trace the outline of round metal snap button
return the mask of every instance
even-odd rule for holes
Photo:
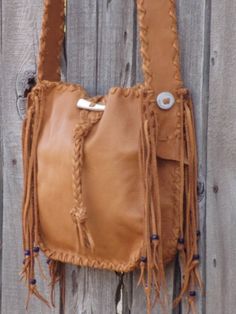
[[[157,103],[160,108],[166,110],[170,109],[174,104],[175,103],[175,99],[173,95],[169,92],[164,92],[160,93],[157,97]]]

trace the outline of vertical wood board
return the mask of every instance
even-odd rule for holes
[[[3,75],[2,84],[2,94],[1,111],[2,115],[1,128],[3,139],[3,192],[3,233],[2,256],[2,290],[1,313],[8,314],[25,314],[25,302],[27,294],[27,290],[24,284],[19,279],[19,273],[21,269],[23,257],[21,219],[22,187],[22,169],[21,146],[21,129],[22,123],[21,114],[24,109],[16,106],[23,103],[24,90],[31,75],[36,72],[36,53],[38,49],[38,33],[42,10],[42,1],[18,0],[2,0],[2,71]],[[59,305],[56,310],[51,310],[44,304],[33,298],[30,303],[29,313],[45,314],[50,313],[59,313]],[[48,283],[43,281],[37,277],[39,283],[39,289],[43,294],[48,295]]]
[[[236,109],[235,101],[236,97],[236,90],[235,86],[236,78],[236,59],[235,55],[236,47],[236,3],[233,1],[222,1],[216,0],[212,2],[211,27],[210,81],[209,115],[208,124],[208,143],[207,204],[206,231],[207,256],[206,279],[207,288],[206,309],[206,314],[230,314],[235,313],[236,305],[235,290],[236,292],[236,272],[235,268],[236,262],[236,212],[235,208],[236,200],[236,195],[235,191],[236,185]]]

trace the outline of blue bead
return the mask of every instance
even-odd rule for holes
[[[151,239],[152,241],[159,240],[159,236],[157,234],[153,234],[151,237]]]
[[[196,291],[190,291],[189,294],[190,297],[196,297]]]
[[[179,238],[178,241],[179,244],[184,244],[185,242],[184,238]]]
[[[36,283],[36,279],[31,279],[30,282],[31,285],[35,285]]]
[[[30,250],[25,250],[24,255],[26,256],[30,256]]]
[[[195,260],[199,260],[200,259],[200,255],[198,254],[194,255],[193,254],[193,258],[194,262]]]
[[[141,262],[146,263],[147,261],[147,257],[143,256],[141,258]]]
[[[34,253],[39,253],[40,249],[39,247],[34,247],[33,250]]]
[[[50,264],[51,260],[52,259],[47,259],[47,264]]]

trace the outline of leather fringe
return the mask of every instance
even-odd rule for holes
[[[51,289],[50,299],[51,303],[52,306],[55,307],[55,288],[58,282],[60,286],[60,301],[63,309],[62,313],[64,313],[65,303],[65,264],[62,263],[57,261],[51,260],[49,259],[47,262],[49,266],[49,272],[51,279],[50,285]]]
[[[197,157],[195,131],[192,103],[189,95],[187,89],[183,89],[179,91],[184,120],[183,139],[186,149],[187,161],[187,165],[184,166],[184,193],[185,207],[183,224],[183,240],[181,245],[179,248],[180,254],[180,263],[182,271],[182,285],[180,295],[175,299],[174,306],[175,306],[180,302],[184,295],[187,295],[187,298],[189,306],[189,312],[196,314],[196,305],[195,307],[197,293],[196,288],[200,287],[203,291],[203,285],[198,268],[200,260],[200,256],[198,252],[198,241],[200,236],[198,216],[197,193]]]
[[[159,188],[159,179],[157,159],[157,150],[158,122],[155,114],[150,109],[150,100],[147,98],[142,105],[141,110],[142,122],[140,138],[140,169],[142,169],[142,175],[144,184],[145,206],[144,210],[145,216],[145,224],[144,245],[140,265],[141,272],[139,282],[138,284],[142,283],[146,294],[147,308],[147,314],[150,314],[153,306],[152,301],[152,287],[155,291],[155,303],[158,302],[166,312],[167,304],[167,292],[163,259],[161,232],[161,214]]]
[[[194,123],[192,103],[187,89],[180,89],[178,92],[183,115],[183,128],[182,145],[186,153],[186,157],[187,161],[185,165],[183,161],[182,162],[184,170],[184,176],[183,180],[184,184],[184,193],[183,197],[184,201],[184,207],[181,230],[179,241],[179,257],[182,274],[182,285],[180,293],[174,302],[175,307],[182,299],[186,295],[189,307],[188,313],[197,314],[196,305],[196,300],[197,294],[196,290],[199,286],[203,291],[203,285],[198,267],[200,262],[200,256],[198,252],[198,240],[200,236],[198,212],[197,189],[197,155],[195,133],[195,127]]]
[[[160,197],[157,151],[158,122],[153,111],[149,109],[153,98],[150,94],[150,97],[144,97],[144,101],[141,108],[142,124],[140,139],[140,166],[142,173],[144,185],[145,199],[145,226],[144,243],[140,266],[140,278],[138,284],[142,283],[146,292],[147,306],[147,314],[151,314],[152,304],[152,290],[154,289],[156,298],[155,301],[159,303],[165,313],[167,308],[167,292],[162,247],[163,245],[161,237],[161,218]],[[196,314],[196,298],[197,294],[195,289],[198,287],[203,288],[198,268],[200,257],[198,253],[198,239],[200,235],[198,219],[197,196],[197,158],[195,134],[194,120],[192,114],[192,105],[187,89],[181,89],[177,91],[178,98],[177,102],[181,109],[180,113],[182,129],[180,136],[181,145],[180,152],[180,173],[182,185],[181,190],[182,197],[180,197],[180,233],[178,241],[178,245],[179,257],[182,274],[182,284],[180,293],[174,302],[174,307],[178,305],[186,294],[189,308],[188,313]]]
[[[40,105],[40,90],[35,88],[33,92],[28,97],[28,106],[27,115],[24,121],[22,139],[23,158],[24,178],[24,189],[22,217],[23,233],[24,258],[22,271],[20,275],[22,280],[25,280],[28,290],[28,295],[26,301],[26,309],[28,309],[30,298],[33,294],[42,301],[49,307],[54,306],[54,293],[55,283],[59,280],[63,282],[64,275],[63,264],[59,262],[48,263],[49,267],[49,271],[51,278],[51,303],[39,292],[35,275],[35,269],[36,261],[38,264],[38,268],[42,278],[46,279],[39,257],[40,252],[38,234],[38,213],[37,190],[37,145],[43,114],[43,109]]]

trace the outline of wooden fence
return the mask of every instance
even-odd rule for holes
[[[177,0],[182,56],[182,69],[186,86],[191,90],[194,101],[198,140],[199,158],[199,201],[201,213],[201,270],[206,289],[205,296],[198,296],[199,314],[236,314],[236,139],[236,0]],[[1,254],[1,314],[23,314],[26,290],[19,280],[18,274],[22,263],[21,224],[22,171],[21,148],[21,127],[25,106],[25,95],[35,79],[37,57],[43,0],[1,0],[0,12],[1,38],[1,84],[0,105],[1,124],[0,193],[2,249]],[[102,94],[114,85],[128,86],[142,80],[139,53],[138,34],[134,0],[67,0],[67,30],[64,48],[63,69],[64,78],[71,82],[80,82],[92,94]],[[123,279],[123,285],[119,276],[112,272],[84,269],[67,266],[66,314],[76,313],[81,314],[141,314],[145,313],[145,300],[142,288],[137,288],[137,273],[128,274]],[[57,297],[56,308],[51,311],[37,300],[32,300],[29,312],[36,314],[61,313],[60,301]],[[175,294],[179,285],[179,275],[178,268],[175,263],[168,268],[170,297]],[[186,306],[184,303],[172,313],[179,314],[186,314]],[[46,293],[48,283],[42,283],[41,288]],[[122,289],[122,301],[119,295]],[[156,308],[152,313],[158,313]]]

